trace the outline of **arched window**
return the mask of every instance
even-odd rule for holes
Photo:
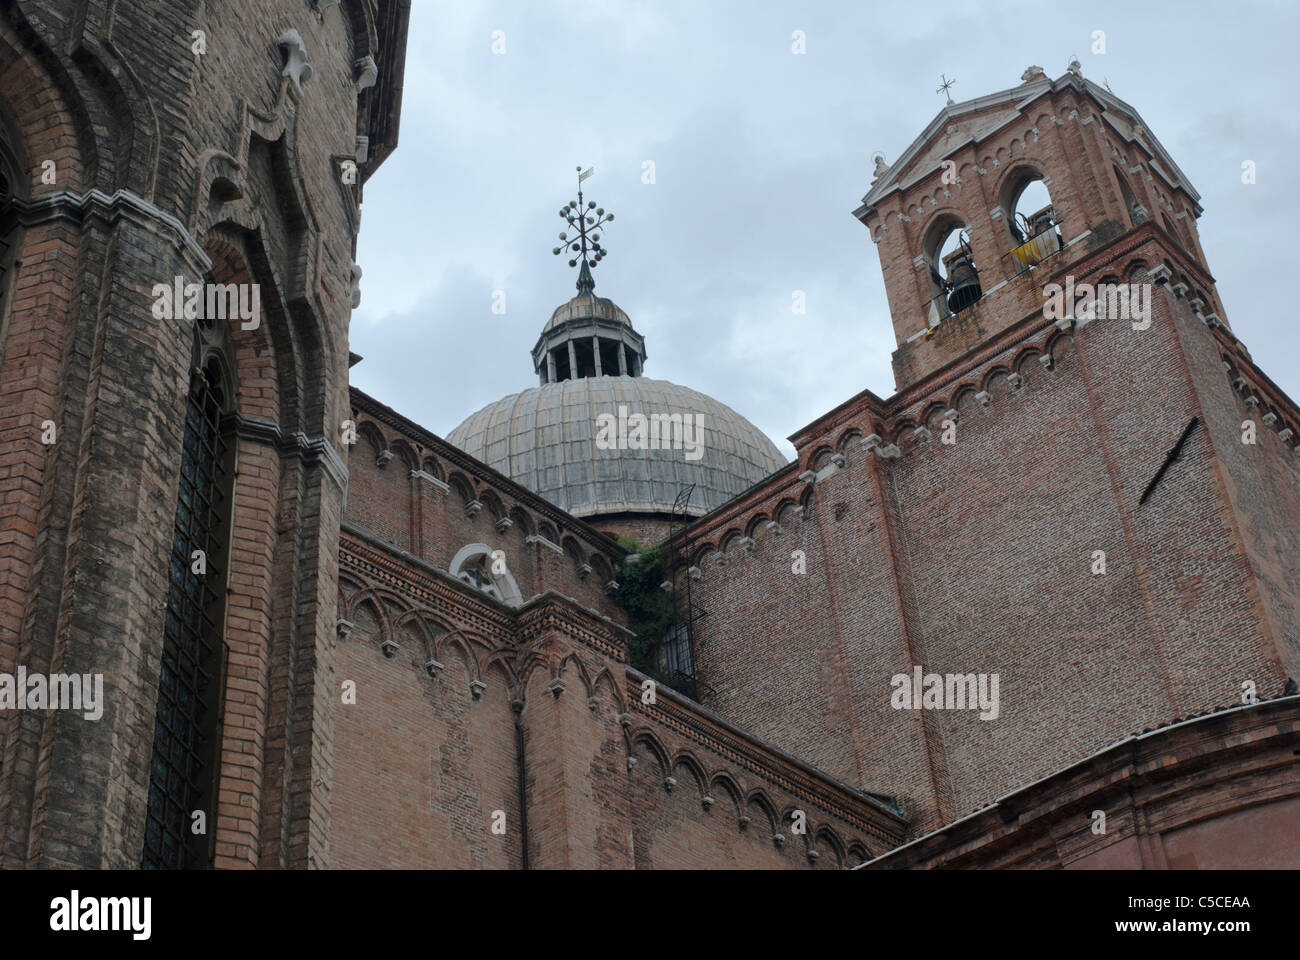
[[[16,172],[22,168],[4,136],[0,130],[0,361],[3,360],[8,333],[18,254],[21,246],[17,210],[11,201],[22,195],[21,184]]]
[[[1133,193],[1124,176],[1117,167],[1112,167],[1117,180],[1125,207],[1131,225],[1136,226],[1145,220],[1147,215],[1145,208],[1138,204]]]
[[[1174,222],[1167,214],[1162,213],[1162,223],[1167,233],[1182,247],[1184,239]]]
[[[230,464],[222,434],[222,420],[231,399],[227,376],[220,357],[211,355],[193,369],[186,403],[179,484],[173,525],[163,643],[148,791],[143,868],[179,869],[209,866],[213,852],[210,840],[215,834],[215,805],[225,665],[223,623],[230,492]],[[208,829],[199,835],[193,829],[194,814],[203,812]]]
[[[515,578],[507,566],[505,551],[495,551],[488,544],[477,543],[463,546],[452,560],[448,570],[453,576],[501,602],[513,607],[521,606],[523,599]]]
[[[926,323],[931,327],[971,305],[983,294],[964,222],[952,215],[945,215],[936,219],[927,232],[924,248],[924,254],[932,297],[926,305]]]
[[[1016,170],[1003,184],[999,205],[1012,244],[1011,257],[1017,270],[1030,269],[1059,251],[1062,246],[1062,240],[1057,228],[1059,221],[1046,184],[1046,179],[1039,171],[1027,166]]]
[[[491,558],[487,555],[482,555],[461,565],[458,578],[499,601],[503,600],[500,590],[497,586],[491,571]]]

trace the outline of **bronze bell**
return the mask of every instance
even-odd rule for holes
[[[946,261],[948,272],[950,293],[947,299],[948,308],[954,314],[959,312],[980,298],[982,294],[978,274],[967,251],[958,249]]]

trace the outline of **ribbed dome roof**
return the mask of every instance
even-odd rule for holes
[[[597,297],[591,293],[584,293],[557,307],[543,329],[543,334],[561,324],[570,320],[589,318],[612,320],[631,326],[631,322],[627,314],[609,298]]]
[[[449,442],[578,517],[625,512],[670,513],[682,484],[696,483],[688,513],[697,516],[716,508],[786,464],[784,458],[766,435],[726,405],[686,387],[645,377],[599,376],[552,382],[504,398],[479,410],[447,435]],[[605,413],[617,418],[622,406],[627,414],[701,416],[701,433],[702,458],[688,461],[684,449],[598,449],[598,417]]]

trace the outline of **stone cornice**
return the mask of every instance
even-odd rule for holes
[[[341,567],[355,571],[373,583],[381,583],[415,600],[420,601],[449,620],[472,627],[502,643],[510,639],[515,628],[515,614],[509,608],[452,577],[447,573],[408,553],[376,539],[345,521],[341,526],[339,559]]]
[[[187,261],[196,276],[201,276],[211,269],[212,261],[179,218],[162,210],[132,191],[122,188],[110,195],[96,189],[80,195],[64,190],[45,194],[29,199],[15,199],[13,203],[21,223],[28,226],[58,219],[68,220],[79,225],[92,218],[100,219],[110,226],[126,219],[170,241]]]
[[[550,630],[558,630],[570,639],[579,641],[601,654],[625,663],[627,658],[626,638],[634,637],[633,632],[596,611],[584,607],[574,599],[550,590],[531,599],[517,612],[520,644],[530,642]]]
[[[298,457],[306,464],[319,462],[326,473],[342,491],[347,489],[348,469],[342,458],[328,439],[322,436],[310,436],[301,431],[285,433],[277,423],[263,418],[249,417],[234,413],[227,416],[223,421],[223,429],[233,432],[237,437],[251,442],[274,447],[283,454]]]
[[[720,756],[828,813],[887,843],[898,843],[905,833],[908,822],[901,810],[880,796],[857,790],[750,734],[667,687],[658,684],[654,705],[646,705],[641,698],[641,685],[648,677],[629,666],[626,671],[628,701],[632,709],[658,724],[700,744]]]
[[[358,573],[374,584],[382,583],[400,593],[427,604],[436,613],[444,614],[449,620],[473,625],[502,642],[527,643],[549,630],[560,630],[564,635],[622,663],[627,660],[627,640],[635,635],[623,625],[567,596],[551,590],[533,597],[518,608],[511,608],[465,584],[446,571],[378,539],[345,520],[340,541],[340,566]]]

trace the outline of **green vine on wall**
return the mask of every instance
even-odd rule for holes
[[[633,539],[625,536],[617,538],[619,545],[627,549],[634,562],[629,563],[625,560],[619,575],[619,588],[616,595],[618,604],[628,615],[628,626],[635,634],[635,639],[629,642],[629,663],[636,669],[651,676],[656,674],[653,659],[653,647],[663,640],[668,630],[678,618],[674,608],[672,594],[661,587],[666,578],[665,552],[659,547],[643,548]]]

